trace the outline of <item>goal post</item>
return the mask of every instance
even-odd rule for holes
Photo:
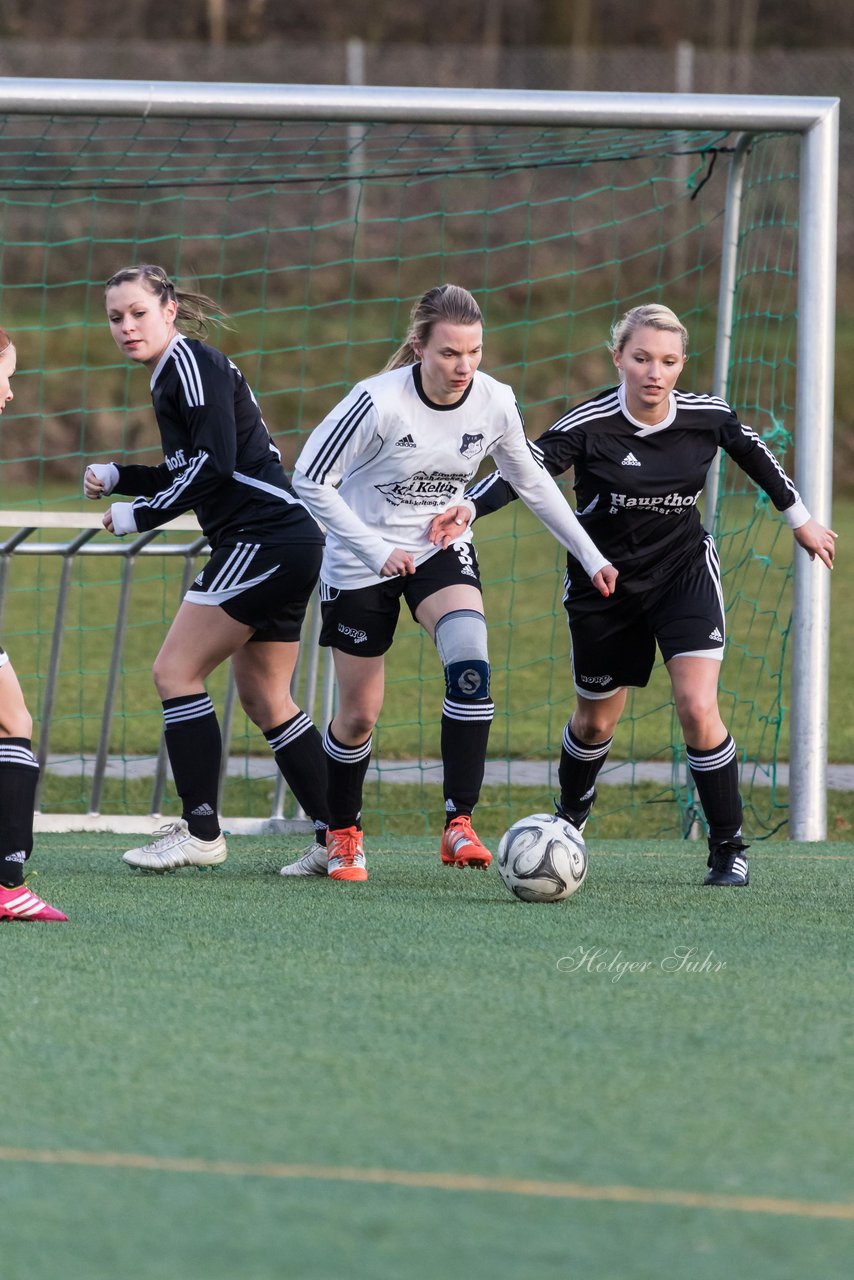
[[[822,98],[0,79],[0,321],[18,337],[17,414],[5,418],[0,469],[0,507],[70,515],[80,503],[72,475],[86,456],[152,459],[157,443],[144,387],[109,355],[100,308],[103,280],[126,261],[148,259],[195,279],[236,315],[238,333],[229,351],[254,385],[288,464],[307,433],[352,381],[380,368],[400,337],[412,299],[438,279],[457,278],[479,297],[487,318],[487,369],[517,388],[531,436],[610,377],[602,346],[612,319],[643,298],[672,301],[697,339],[696,386],[727,396],[782,457],[793,439],[795,482],[813,516],[830,523],[838,100]],[[737,727],[750,813],[766,835],[788,819],[791,837],[815,841],[825,836],[829,575],[817,571],[724,465],[710,479],[704,518],[719,533],[734,640],[721,685]],[[506,766],[499,812],[511,816],[521,761],[537,760],[545,800],[571,696],[559,595],[561,551],[516,511],[478,529],[497,677],[508,711],[492,732],[491,761]],[[381,819],[407,805],[416,816],[435,802],[436,658],[404,627],[380,733],[380,769],[370,802]],[[662,817],[657,830],[685,833],[696,806],[668,696],[635,700],[607,782],[629,779],[613,810],[636,832],[638,807]],[[116,698],[123,716],[114,753],[158,755],[154,695],[115,666],[96,671],[85,650],[95,598],[124,609],[121,581],[105,581],[106,555],[93,555],[62,580],[78,607],[78,665],[51,674]],[[5,635],[26,686],[44,693],[45,675],[13,648],[17,610],[37,655],[52,625],[47,606],[55,581],[7,528],[0,532]],[[167,625],[181,577],[165,570],[146,587],[151,634]],[[115,725],[109,706],[97,715],[97,732],[65,729],[65,752],[105,756]],[[639,760],[651,754],[673,775],[644,796]],[[331,703],[329,675],[309,676],[317,715]],[[274,815],[285,811],[272,766],[266,782]],[[140,795],[128,786],[116,803],[127,812]],[[246,757],[263,747],[244,732]],[[16,418],[31,430],[15,445]],[[780,795],[788,755],[788,802]],[[226,812],[242,812],[236,791]]]

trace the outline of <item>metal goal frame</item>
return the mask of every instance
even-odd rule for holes
[[[354,128],[376,122],[658,129],[721,129],[739,136],[731,166],[724,223],[715,366],[715,393],[725,395],[733,310],[743,165],[750,139],[764,132],[788,132],[800,138],[799,244],[795,437],[795,482],[809,510],[821,523],[830,524],[832,453],[839,103],[835,98],[780,96],[530,91],[511,90],[165,82],[0,77],[0,112],[11,114],[103,114],[126,117],[219,118],[346,122]],[[826,837],[826,791],[829,628],[829,574],[817,572],[804,551],[796,549],[794,570],[790,785],[790,832],[793,839],[815,841]],[[714,508],[716,492],[713,478],[707,492]]]

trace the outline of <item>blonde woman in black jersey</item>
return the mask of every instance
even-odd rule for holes
[[[189,333],[205,333],[207,320],[225,315],[211,298],[177,288],[162,267],[144,263],[118,271],[106,284],[106,309],[112,335],[122,354],[150,371],[151,392],[165,457],[159,466],[91,463],[84,474],[84,495],[94,500],[114,492],[138,497],[132,502],[114,502],[103,516],[104,527],[118,536],[159,527],[180,513],[195,510],[212,554],[181,604],[154,664],[154,679],[163,707],[165,740],[183,813],[150,843],[123,855],[129,866],[157,872],[222,863],[227,853],[216,810],[221,756],[220,729],[204,682],[214,669],[230,658],[241,705],[263,732],[295,797],[314,821],[318,848],[325,848],[325,760],[317,728],[292,700],[290,689],[305,610],[319,573],[323,540],[319,527],[293,490],[254,397],[240,370],[225,355]]]
[[[565,600],[571,634],[576,707],[564,732],[560,764],[560,813],[581,830],[595,798],[595,783],[625,705],[628,688],[647,685],[658,645],[668,671],[691,770],[709,829],[708,885],[748,885],[736,747],[719,714],[718,683],[725,642],[725,617],[718,556],[713,538],[702,526],[696,504],[719,446],[765,491],[791,527],[797,544],[832,569],[836,534],[811,518],[792,483],[764,442],[718,397],[677,391],[676,385],[687,358],[688,331],[666,306],[651,304],[633,308],[613,327],[611,349],[621,383],[568,412],[535,443],[553,476],[573,468],[578,520],[621,573],[615,594],[606,600],[591,593],[572,555],[568,555]],[[441,539],[455,523],[495,511],[516,495],[498,472],[468,490],[469,503],[451,508],[433,523],[432,537]]]

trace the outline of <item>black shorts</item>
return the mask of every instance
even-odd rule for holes
[[[571,636],[573,677],[576,690],[586,698],[597,699],[607,697],[624,687],[645,687],[650,679],[658,646],[665,662],[676,656],[701,656],[722,660],[725,641],[725,617],[717,549],[711,535],[705,538],[694,562],[677,579],[656,592],[621,597],[619,579],[615,595],[606,599],[585,593],[581,599],[565,598]]]
[[[404,598],[414,619],[418,607],[426,598],[448,586],[459,585],[481,586],[475,549],[470,542],[457,542],[436,553],[418,566],[415,573],[387,579],[371,586],[349,590],[334,588],[321,581],[321,602],[322,624],[319,641],[321,646],[333,647],[346,653],[369,657],[381,656],[391,647],[400,611],[400,597]]]
[[[291,642],[298,641],[308,603],[319,576],[323,547],[314,543],[265,544],[246,542],[235,542],[217,547],[184,597],[190,603],[219,606],[232,618],[256,630],[250,640]]]

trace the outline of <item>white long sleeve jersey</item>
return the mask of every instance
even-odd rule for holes
[[[359,382],[312,433],[296,461],[292,482],[301,499],[328,531],[321,578],[333,588],[354,589],[381,582],[380,571],[395,546],[412,553],[417,566],[439,550],[427,538],[432,518],[460,500],[485,457],[491,454],[518,495],[592,576],[608,563],[582,528],[555,483],[529,445],[512,389],[479,371],[458,402],[439,406],[428,400],[422,388],[419,364],[391,370]],[[471,541],[468,529],[459,541]]]

